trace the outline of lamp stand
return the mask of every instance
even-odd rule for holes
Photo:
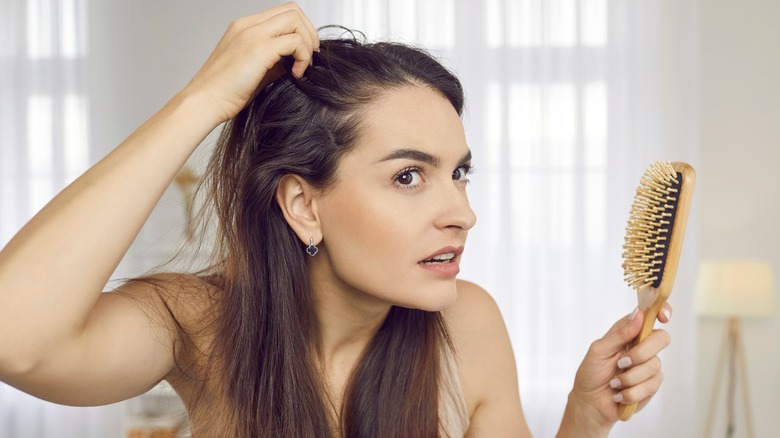
[[[728,363],[727,423],[726,437],[733,438],[735,431],[735,417],[734,412],[735,402],[736,374],[739,370],[742,390],[742,396],[745,413],[745,419],[747,426],[747,434],[749,438],[753,437],[750,401],[748,389],[747,371],[739,318],[731,317],[728,321],[720,351],[716,373],[713,393],[710,403],[705,433],[705,438],[710,437],[713,423],[716,403],[718,396],[724,363]]]

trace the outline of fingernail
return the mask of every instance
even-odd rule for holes
[[[614,396],[613,398],[616,403],[619,403],[623,401],[623,395],[620,393],[619,393],[615,395]]]
[[[638,313],[639,309],[640,308],[636,307],[629,316],[629,321],[633,321],[633,320],[636,316]]]
[[[664,311],[663,312],[666,317],[667,321],[669,321],[671,317],[671,313],[668,309],[664,309]]]
[[[632,362],[630,357],[626,356],[623,357],[617,362],[617,366],[622,369],[631,366]]]
[[[621,386],[621,382],[619,378],[613,378],[610,382],[610,386],[613,388],[617,388]]]

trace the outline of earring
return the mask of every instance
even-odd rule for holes
[[[314,256],[317,254],[318,250],[317,246],[313,244],[313,238],[310,238],[310,244],[307,248],[306,251],[310,256]]]

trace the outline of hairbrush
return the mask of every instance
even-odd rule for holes
[[[623,257],[623,265],[626,282],[637,291],[639,308],[644,312],[645,316],[640,334],[631,344],[629,348],[633,347],[652,333],[656,318],[671,293],[675,279],[695,184],[695,171],[690,165],[680,162],[659,161],[652,164],[642,176],[631,209],[626,230]],[[620,420],[628,420],[636,410],[637,404],[620,404],[619,409]]]

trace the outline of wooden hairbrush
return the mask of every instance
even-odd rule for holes
[[[639,308],[645,313],[644,322],[640,334],[631,344],[629,348],[633,347],[652,333],[655,321],[664,304],[671,293],[675,279],[695,184],[695,171],[689,164],[679,162],[660,161],[652,164],[642,177],[632,205],[627,227],[623,254],[625,279],[629,286],[637,290]],[[637,409],[637,404],[619,404],[619,418],[624,421],[629,419]]]

